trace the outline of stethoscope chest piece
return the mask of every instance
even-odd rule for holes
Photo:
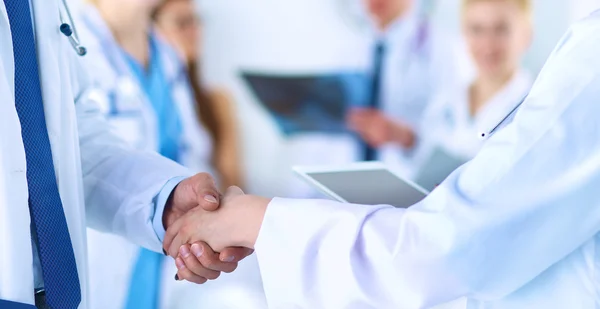
[[[79,56],[83,56],[87,54],[87,49],[81,45],[73,19],[68,6],[66,0],[62,0],[64,9],[69,20],[66,22],[63,14],[61,10],[60,15],[61,24],[59,28],[60,32],[66,36],[75,51]]]

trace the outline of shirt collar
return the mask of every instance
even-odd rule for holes
[[[412,37],[413,37],[416,32],[419,19],[417,5],[413,5],[413,7],[402,15],[397,18],[385,29],[381,30],[376,26],[374,22],[371,22],[371,29],[377,41],[383,41],[389,44],[393,44],[396,42],[403,42]]]

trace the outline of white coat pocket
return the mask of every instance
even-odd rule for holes
[[[144,149],[146,146],[146,140],[144,126],[142,122],[142,117],[137,116],[133,115],[117,115],[109,118],[108,122],[109,122],[114,133],[127,142],[132,145],[137,149]]]

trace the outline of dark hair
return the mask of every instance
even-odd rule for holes
[[[192,61],[188,63],[187,73],[188,71],[188,76],[196,104],[196,110],[199,114],[198,117],[209,133],[214,143],[218,143],[221,139],[219,120],[216,114],[215,107],[215,103],[206,90],[202,85],[202,80],[200,76],[200,72],[199,67],[196,61]]]
[[[198,58],[191,60],[186,60],[187,72],[188,79],[192,89],[198,116],[201,122],[207,130],[214,144],[218,144],[221,139],[222,135],[220,131],[220,125],[215,108],[214,98],[211,97],[207,91],[202,85],[202,80],[200,74],[200,67]],[[165,7],[167,3],[174,1],[182,1],[180,0],[163,0],[155,9],[152,14],[152,19],[156,22],[161,10]]]

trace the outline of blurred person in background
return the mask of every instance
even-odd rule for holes
[[[436,148],[440,147],[455,156],[468,160],[476,155],[483,143],[480,133],[490,130],[517,106],[528,93],[533,81],[529,73],[521,67],[521,62],[532,40],[532,5],[530,0],[462,0],[462,29],[470,55],[475,65],[476,74],[474,78],[466,83],[449,84],[435,96],[425,113],[419,133],[403,122],[387,119],[372,124],[370,138],[379,141],[396,143],[408,149],[418,148],[415,162],[422,161]],[[413,141],[409,145],[406,140]]]
[[[462,0],[462,20],[463,34],[476,69],[476,76],[466,84],[446,89],[437,95],[424,117],[422,132],[423,142],[422,148],[426,151],[438,145],[457,156],[467,159],[474,157],[482,146],[484,140],[479,134],[490,130],[512,111],[527,95],[533,83],[533,78],[522,66],[522,60],[532,41],[533,26],[532,21],[532,0]]]
[[[364,0],[364,5],[372,20],[375,33],[366,45],[368,52],[353,52],[352,57],[361,58],[361,63],[366,59],[370,63],[362,63],[363,67],[369,67],[372,74],[371,94],[367,107],[350,110],[348,118],[349,127],[359,135],[363,144],[360,151],[360,158],[366,161],[381,160],[391,163],[407,163],[410,154],[404,150],[415,145],[415,140],[410,136],[395,136],[394,141],[380,138],[377,124],[394,121],[400,123],[408,129],[417,130],[422,120],[423,114],[434,93],[442,87],[443,83],[454,78],[459,57],[455,51],[456,42],[445,39],[449,36],[434,28],[430,19],[433,3],[429,1],[405,0]]]
[[[189,78],[200,120],[206,127],[211,135],[214,146],[212,158],[213,163],[222,179],[223,188],[233,185],[239,186],[243,183],[238,144],[238,134],[235,115],[234,105],[228,93],[221,89],[205,89],[200,76],[201,56],[201,22],[198,16],[194,1],[190,0],[167,0],[161,2],[154,12],[153,17],[159,31],[169,43],[175,46],[187,67],[185,71]]]
[[[201,18],[197,13],[196,3],[192,0],[162,0],[151,15],[160,36],[175,47],[182,61],[186,66],[185,72],[188,76],[193,93],[199,118],[209,131],[214,145],[212,158],[214,166],[221,177],[221,184],[223,188],[232,185],[243,184],[241,164],[240,164],[237,121],[233,103],[228,92],[221,89],[205,88],[201,75],[202,23]],[[261,309],[266,307],[262,286],[257,268],[250,257],[247,267],[241,267],[232,277],[220,280],[217,284],[209,286],[205,285],[200,291],[197,286],[188,284],[169,290],[169,296],[168,308],[232,308]]]
[[[211,172],[224,185],[230,185],[233,180],[222,176],[212,163],[215,155],[212,138],[217,137],[217,127],[211,123],[199,123],[195,107],[197,99],[183,62],[175,50],[156,35],[152,28],[152,14],[159,4],[158,0],[93,0],[83,9],[80,30],[88,51],[85,64],[97,86],[109,95],[100,100],[104,113],[116,134],[124,138],[137,149],[152,150],[195,171]],[[186,283],[176,281],[177,268],[173,260],[131,244],[124,239],[90,230],[88,236],[90,264],[91,308],[141,309],[172,308],[170,296],[173,290],[185,289]],[[205,119],[213,119],[214,115],[207,115]],[[211,113],[211,109],[201,111]]]

